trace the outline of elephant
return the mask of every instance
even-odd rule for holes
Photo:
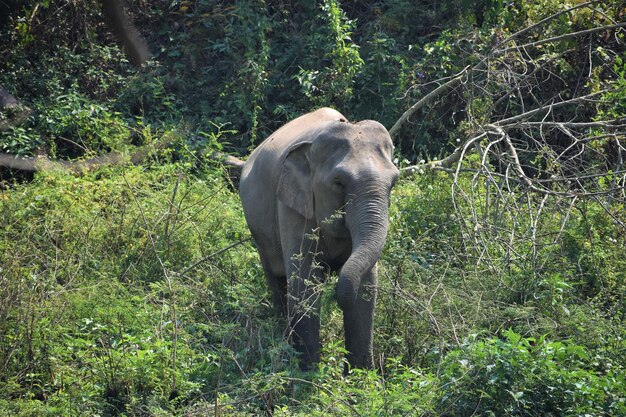
[[[371,120],[351,123],[339,112],[330,108],[322,108],[292,120],[273,133],[252,152],[243,167],[240,182],[240,195],[246,220],[259,254],[275,309],[287,317],[292,345],[300,355],[300,368],[307,369],[320,360],[320,342],[319,293],[315,286],[333,272],[339,273],[334,297],[343,312],[345,338],[348,366],[371,369],[373,365],[373,318],[377,292],[376,265],[384,246],[388,229],[388,211],[391,191],[400,173],[392,161],[393,147],[390,135],[382,124]]]

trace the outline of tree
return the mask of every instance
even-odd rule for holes
[[[99,0],[107,24],[116,37],[119,43],[125,50],[131,62],[135,65],[140,66],[147,62],[151,58],[151,53],[147,44],[143,37],[133,24],[125,11],[121,0]]]

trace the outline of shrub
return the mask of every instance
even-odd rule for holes
[[[625,377],[623,365],[606,358],[592,357],[584,347],[568,342],[551,342],[544,338],[523,337],[512,330],[503,332],[503,338],[489,338],[485,340],[469,339],[459,348],[447,354],[441,365],[441,380],[443,391],[439,408],[442,415],[460,416],[481,415],[533,416],[548,415],[577,416],[582,415],[620,415],[626,412],[624,381]]]

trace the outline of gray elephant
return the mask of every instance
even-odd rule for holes
[[[390,192],[398,176],[398,170],[392,162],[393,145],[387,130],[376,121],[349,122],[338,112],[328,107],[301,116],[281,127],[255,149],[243,167],[240,185],[240,193],[246,220],[258,249],[275,308],[288,317],[293,345],[301,354],[302,368],[319,361],[319,294],[315,287],[328,273],[339,272],[339,279],[336,288],[336,299],[343,312],[346,347],[350,366],[364,368],[373,367],[372,342],[372,324],[377,289],[376,264],[384,245],[388,228],[388,207],[390,203]]]

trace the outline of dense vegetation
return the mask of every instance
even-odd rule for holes
[[[0,3],[0,84],[30,109],[26,118],[15,117],[20,108],[0,113],[0,152],[23,156],[44,155],[57,160],[79,160],[114,151],[144,157],[132,164],[99,167],[80,174],[54,169],[29,172],[0,168],[0,416],[170,416],[239,415],[626,416],[626,224],[624,156],[626,93],[625,10],[621,2],[448,0],[442,1],[179,1],[145,0],[127,3],[128,13],[151,49],[154,58],[141,68],[131,64],[105,24],[97,0],[12,1]],[[222,167],[209,157],[214,149],[244,156],[272,130],[299,114],[321,106],[334,106],[351,119],[373,118],[391,128],[404,111],[435,88],[450,81],[450,87],[419,108],[394,133],[399,165],[416,164],[417,175],[404,177],[393,191],[388,243],[381,262],[375,340],[378,370],[343,373],[341,314],[333,299],[334,282],[323,283],[323,360],[315,371],[300,373],[294,353],[282,337],[285,324],[273,314],[258,257],[250,241],[236,191]],[[419,163],[456,153],[464,155],[439,169]]]

